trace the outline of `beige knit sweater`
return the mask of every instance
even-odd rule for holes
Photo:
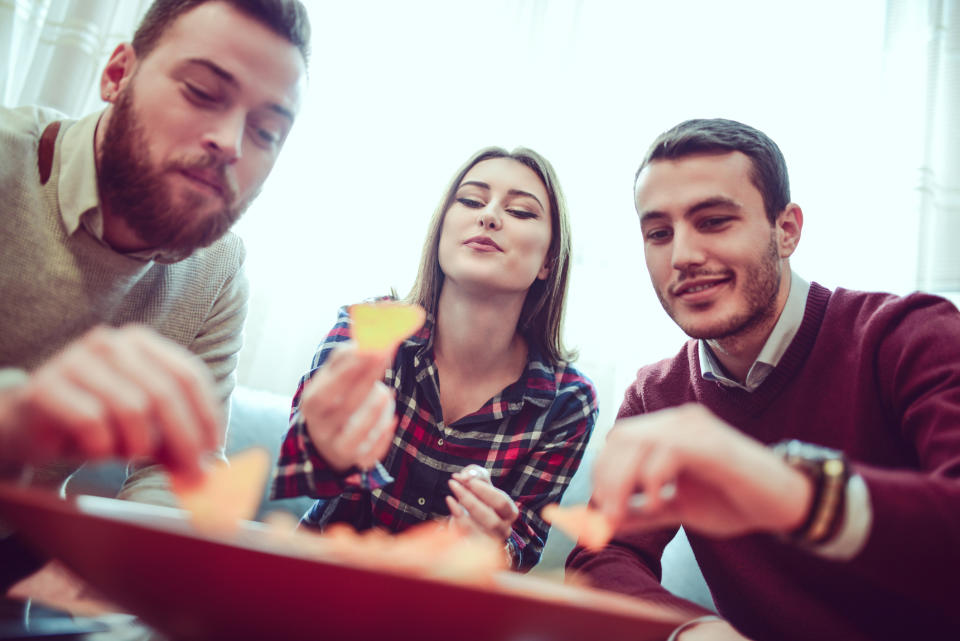
[[[209,247],[177,262],[164,263],[162,256],[121,255],[103,243],[94,160],[94,135],[99,113],[74,122],[64,120],[54,112],[31,107],[0,110],[0,367],[30,371],[97,323],[115,326],[139,322],[191,350],[209,366],[226,409],[233,387],[249,288],[242,271],[245,250],[239,238],[230,233]],[[161,492],[164,484],[152,468],[144,468],[129,477],[123,491],[124,498],[167,503]],[[62,119],[49,180],[41,185],[37,160],[39,139],[46,125],[54,119]]]

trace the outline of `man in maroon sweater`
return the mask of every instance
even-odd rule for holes
[[[832,292],[791,272],[788,262],[802,235],[803,212],[790,199],[786,165],[777,145],[759,130],[729,120],[692,120],[663,133],[653,144],[637,172],[635,192],[647,266],[656,292],[666,312],[692,338],[675,357],[642,368],[626,393],[617,423],[595,463],[593,503],[616,525],[617,537],[600,552],[575,548],[566,565],[599,587],[696,610],[701,609],[666,592],[659,584],[661,551],[682,523],[721,616],[696,618],[673,634],[679,640],[748,638],[753,640],[960,638],[960,315],[948,301],[922,293],[903,297],[838,289]],[[634,496],[642,491],[647,499],[641,508]]]

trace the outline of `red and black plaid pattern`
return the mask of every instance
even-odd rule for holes
[[[527,367],[520,378],[492,398],[477,411],[447,426],[443,421],[439,398],[438,378],[432,350],[433,320],[429,316],[422,330],[402,344],[391,369],[386,372],[384,382],[395,390],[399,423],[392,445],[383,462],[383,474],[360,475],[356,469],[340,475],[332,471],[311,442],[298,408],[303,386],[325,361],[334,344],[350,339],[349,317],[345,308],[341,308],[337,323],[316,352],[310,372],[303,377],[294,396],[289,430],[282,445],[272,491],[275,499],[305,495],[319,499],[303,518],[302,523],[320,528],[332,522],[347,522],[360,529],[378,527],[397,532],[425,520],[450,516],[443,497],[451,494],[447,484],[451,474],[472,463],[488,469],[493,483],[515,500],[520,512],[507,546],[516,570],[527,571],[539,561],[549,527],[538,514],[545,505],[559,501],[579,465],[597,416],[596,390],[590,380],[565,362],[551,367],[531,346]]]

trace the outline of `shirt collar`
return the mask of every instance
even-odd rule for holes
[[[81,226],[104,246],[109,247],[103,237],[103,217],[100,205],[95,155],[95,136],[97,127],[104,112],[100,111],[86,116],[67,128],[62,137],[60,153],[60,173],[58,185],[58,197],[62,220],[68,235],[73,235]],[[154,249],[132,252],[116,252],[128,257],[146,262],[173,263],[187,258],[191,252],[171,252]]]
[[[89,233],[102,242],[103,232],[102,215],[100,209],[94,149],[94,138],[97,125],[103,111],[86,116],[67,128],[62,138],[60,153],[60,172],[58,184],[58,197],[61,215],[67,234],[72,235],[79,229],[82,223]]]
[[[778,320],[763,346],[760,353],[748,372],[745,382],[742,384],[726,375],[723,369],[705,340],[698,340],[698,349],[703,379],[715,381],[728,386],[734,386],[752,392],[761,384],[777,365],[795,336],[802,322],[810,286],[808,282],[798,276],[795,272],[791,271],[791,285],[785,305]]]
[[[518,410],[524,400],[540,406],[548,406],[554,401],[557,391],[555,369],[543,356],[532,341],[527,340],[528,350],[527,362],[524,372],[518,380],[503,390],[502,398],[511,404],[512,409]],[[421,372],[417,376],[418,380],[433,368],[433,336],[435,321],[434,315],[428,312],[423,325],[415,334],[404,341],[400,349],[414,351],[414,366],[416,371]]]

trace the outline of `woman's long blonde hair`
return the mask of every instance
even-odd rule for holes
[[[521,313],[517,328],[528,341],[532,342],[553,366],[562,361],[572,361],[577,355],[564,347],[561,336],[571,251],[570,230],[566,203],[554,170],[547,160],[530,149],[518,148],[510,152],[498,147],[489,147],[476,152],[455,174],[432,217],[423,249],[417,277],[412,289],[406,300],[419,304],[435,318],[444,277],[439,261],[439,243],[445,215],[453,203],[458,189],[467,172],[480,162],[498,158],[512,159],[528,167],[538,175],[547,190],[552,224],[552,236],[547,256],[548,275],[545,280],[536,279],[528,291]]]

